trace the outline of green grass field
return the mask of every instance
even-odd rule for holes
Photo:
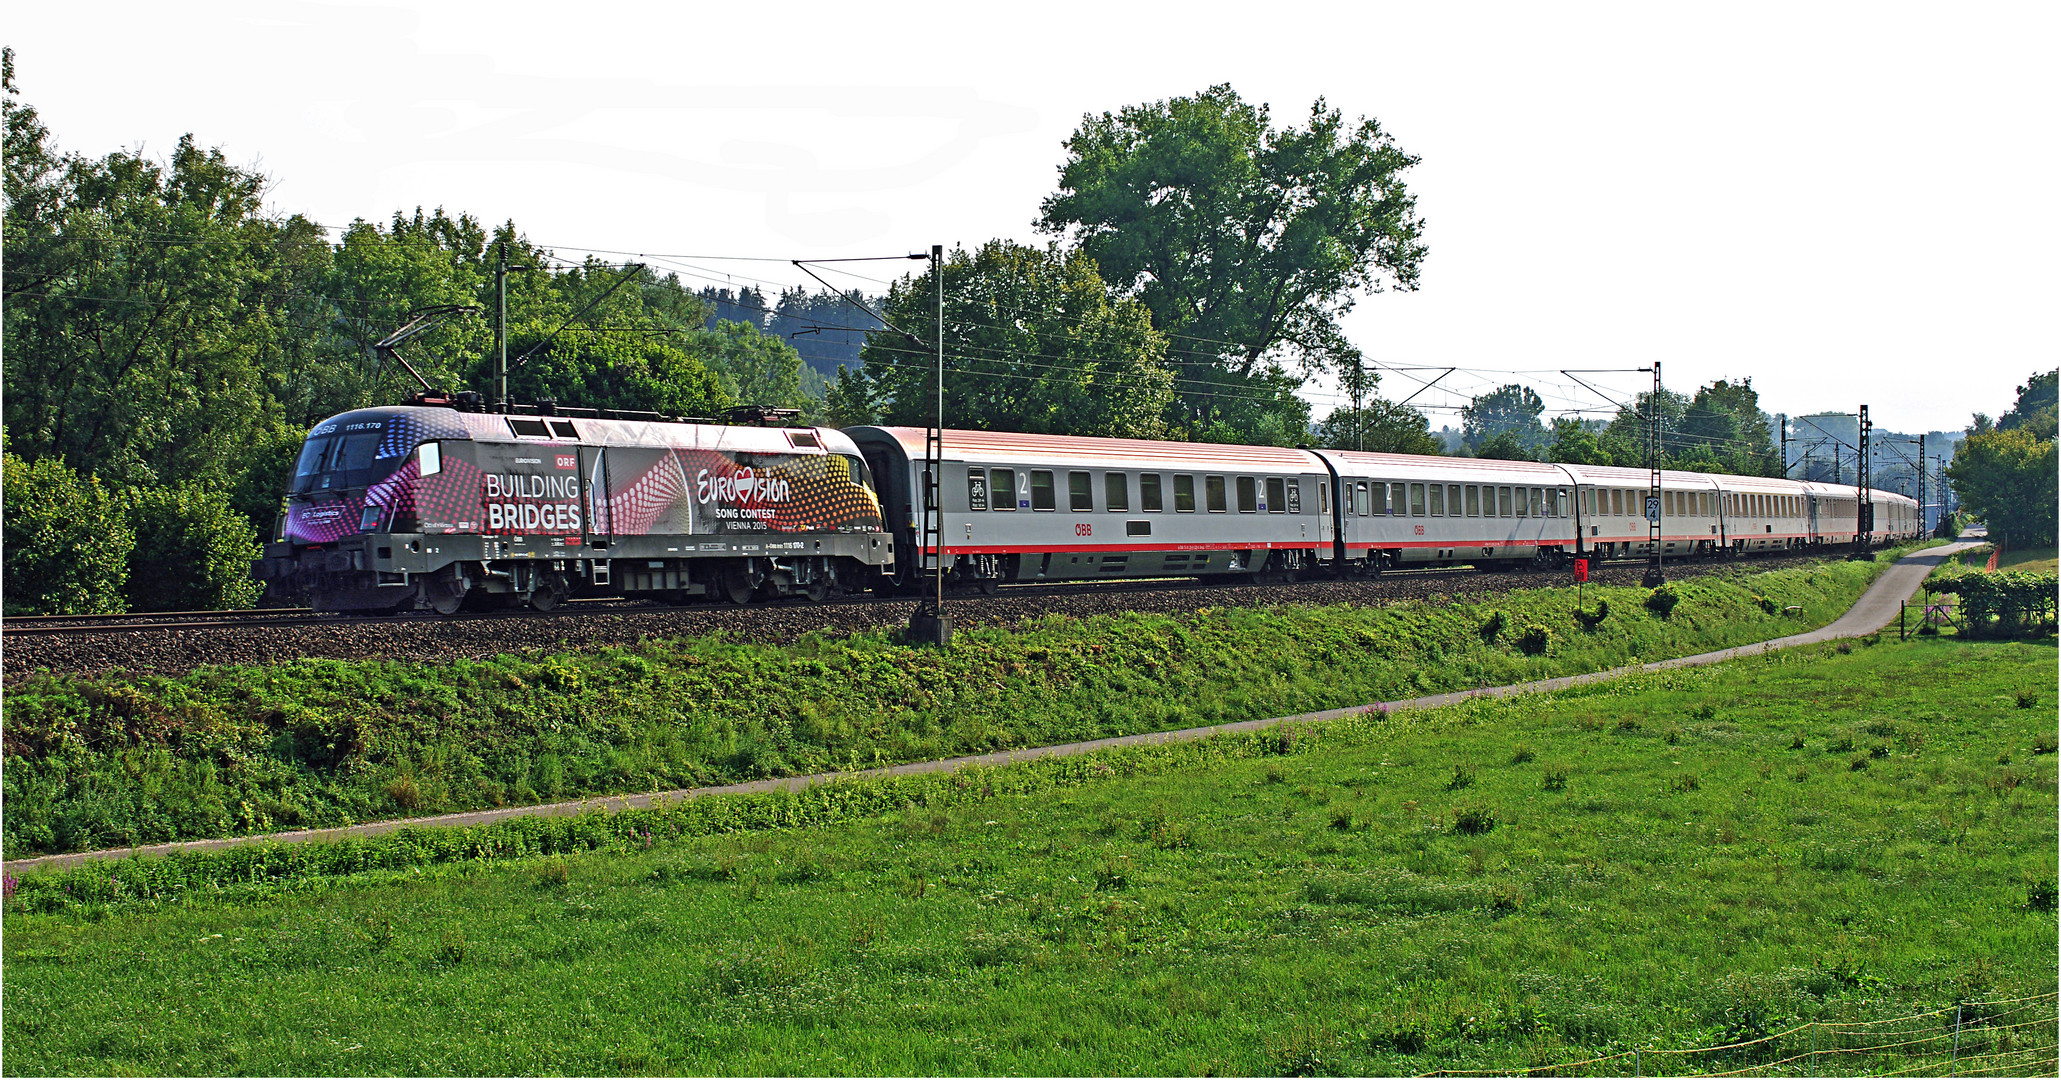
[[[2061,569],[2061,555],[2052,548],[2005,551],[1998,561],[1998,571],[2018,571],[2036,573],[2055,573]],[[1979,568],[1985,566],[1991,549],[1985,545],[1955,557],[1955,562]]]
[[[1529,698],[1346,721],[1271,741],[1261,756],[1214,753],[1209,744],[1125,751],[1074,765],[1070,787],[983,797],[979,776],[955,797],[841,825],[656,841],[587,854],[458,862],[167,899],[78,904],[23,888],[5,915],[4,1031],[7,1075],[164,1073],[1407,1074],[1442,1068],[1517,1069],[1617,1049],[1703,1046],[1781,1029],[1795,1020],[1869,1019],[2056,990],[2056,653],[2052,644],[1917,641],[1798,651]],[[1886,1070],[1906,1063],[1862,1057],[1818,1067]]]

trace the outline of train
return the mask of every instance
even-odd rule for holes
[[[1440,565],[1497,569],[1559,566],[1572,559],[1662,558],[1702,559],[1917,540],[1923,528],[1915,501],[1889,492],[1772,478],[1663,470],[1656,499],[1646,470],[1534,462],[961,430],[942,432],[935,504],[926,495],[928,431],[911,427],[720,423],[631,413],[521,406],[494,412],[473,401],[418,396],[411,404],[339,413],[311,429],[298,458],[274,532],[252,572],[278,593],[298,594],[328,613],[553,608],[573,597],[616,596],[678,602],[707,598],[742,604],[792,597],[818,601],[859,591],[996,590],[1003,584],[1178,577],[1270,583]]]

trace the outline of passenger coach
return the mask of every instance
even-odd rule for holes
[[[1330,472],[1312,452],[1283,448],[949,430],[944,431],[942,476],[947,580],[991,590],[1003,583],[1154,576],[1239,574],[1281,579],[1329,559],[1333,531],[1328,512]],[[922,553],[897,563],[905,581],[913,581],[937,566],[937,551],[921,546],[926,430],[903,427],[846,428],[877,479],[888,520],[903,551]]]
[[[1325,450],[1315,452],[1335,471],[1339,551],[1349,571],[1363,573],[1406,566],[1557,563],[1575,550],[1576,529],[1572,514],[1572,479],[1560,466],[1522,461],[1431,457]]]

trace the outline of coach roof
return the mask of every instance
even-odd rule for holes
[[[1309,451],[1278,447],[1190,443],[946,429],[943,433],[944,455],[951,460],[975,464],[992,463],[1007,466],[1066,465],[1095,468],[1138,469],[1210,469],[1253,472],[1325,472],[1323,464]],[[846,430],[856,438],[875,432],[897,442],[911,461],[925,457],[926,429],[906,427],[859,427]]]

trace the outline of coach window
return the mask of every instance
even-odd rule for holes
[[[969,468],[967,476],[969,511],[985,511],[988,507],[988,492],[986,471],[981,468]]]
[[[1031,485],[1031,508],[1035,511],[1056,511],[1056,493],[1053,472],[1048,470],[1033,470],[1030,475]]]
[[[1479,487],[1475,485],[1468,485],[1464,487],[1465,513],[1467,517],[1480,517],[1480,506]]]
[[[1196,502],[1193,475],[1174,475],[1174,487],[1175,509],[1177,513],[1192,513],[1196,511]]]
[[[1514,488],[1515,517],[1522,518],[1529,516],[1528,510],[1532,508],[1527,500],[1526,488],[1521,487]]]
[[[1368,485],[1364,480],[1357,483],[1353,491],[1352,507],[1350,512],[1357,516],[1368,516],[1372,514]]]
[[[1429,487],[1428,494],[1429,498],[1428,505],[1429,516],[1445,517],[1445,509],[1443,493],[1443,485],[1434,484]]]
[[[1206,508],[1209,513],[1227,513],[1227,487],[1223,476],[1205,476],[1205,488]]]
[[[1462,515],[1462,488],[1458,485],[1448,485],[1447,490],[1447,504],[1449,516],[1458,517]]]
[[[1406,485],[1402,483],[1394,483],[1389,485],[1389,504],[1386,512],[1393,516],[1403,516],[1406,512]]]
[[[1069,475],[1069,500],[1070,510],[1077,512],[1092,511],[1092,478],[1090,473],[1083,471],[1071,471]]]
[[[1413,517],[1423,517],[1426,513],[1426,502],[1425,485],[1421,483],[1409,484],[1409,514]]]
[[[1255,478],[1246,476],[1236,477],[1236,488],[1239,512],[1244,513],[1256,513],[1258,508],[1257,486]]]
[[[1555,516],[1564,518],[1571,516],[1571,509],[1569,492],[1565,489],[1558,489],[1556,493]]]
[[[1163,512],[1163,504],[1160,474],[1141,474],[1140,481],[1141,509],[1146,512]]]
[[[1285,513],[1290,511],[1286,482],[1281,478],[1268,478],[1266,482],[1267,508],[1270,513]],[[1299,511],[1299,507],[1294,508]]]
[[[418,448],[418,471],[420,476],[425,477],[438,474],[441,468],[440,443],[432,441],[420,444]]]
[[[1531,488],[1530,493],[1531,517],[1545,517],[1545,509],[1544,490],[1540,488]]]
[[[998,469],[989,470],[989,484],[992,509],[999,511],[1013,511],[1019,508],[1015,485],[1016,483],[1014,469]]]
[[[1127,474],[1118,472],[1105,473],[1105,501],[1106,509],[1111,512],[1128,512],[1129,507]]]
[[[1506,486],[1497,488],[1498,504],[1498,517],[1509,518],[1513,516],[1512,488]]]

